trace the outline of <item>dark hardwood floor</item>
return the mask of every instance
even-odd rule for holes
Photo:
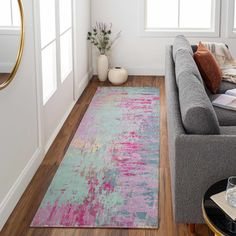
[[[90,83],[76,104],[57,137],[52,145],[39,169],[38,170],[0,234],[2,236],[190,236],[187,225],[176,225],[173,220],[171,196],[170,174],[168,157],[166,108],[165,101],[164,78],[158,77],[136,76],[132,76],[124,86],[140,87],[145,86],[159,87],[161,92],[161,153],[160,176],[160,191],[159,202],[160,226],[158,230],[140,229],[68,229],[64,228],[60,229],[54,228],[30,228],[30,224],[39,206],[56,171],[60,164],[74,134],[98,86],[111,86],[109,82],[101,83],[95,77]],[[209,229],[204,225],[196,225],[196,235],[200,235],[205,236],[212,235]]]
[[[8,81],[8,79],[10,75],[10,73],[0,73],[0,84],[3,84],[7,79]]]

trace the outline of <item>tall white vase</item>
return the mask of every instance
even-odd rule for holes
[[[107,80],[109,67],[108,58],[106,55],[100,55],[98,58],[97,64],[98,76],[99,80],[102,82]]]

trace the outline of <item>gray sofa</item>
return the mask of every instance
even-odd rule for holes
[[[220,180],[236,174],[236,112],[213,107],[211,101],[215,96],[205,89],[204,83],[193,59],[193,53],[192,48],[184,36],[177,36],[173,45],[166,48],[166,77],[165,81],[166,85],[167,109],[168,127],[168,144],[171,173],[172,197],[175,220],[178,223],[203,223],[201,204],[202,198],[206,190],[214,183]],[[222,82],[219,92],[224,93],[227,89],[236,88],[236,85],[228,82]]]

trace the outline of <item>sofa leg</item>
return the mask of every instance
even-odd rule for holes
[[[196,229],[195,224],[188,224],[189,231],[191,234],[195,234],[196,233]]]

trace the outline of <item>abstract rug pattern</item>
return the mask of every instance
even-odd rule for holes
[[[48,190],[32,222],[31,227],[69,227],[148,228],[158,228],[158,198],[159,176],[159,136],[160,108],[159,90],[155,88],[104,87],[98,89],[82,121]]]

